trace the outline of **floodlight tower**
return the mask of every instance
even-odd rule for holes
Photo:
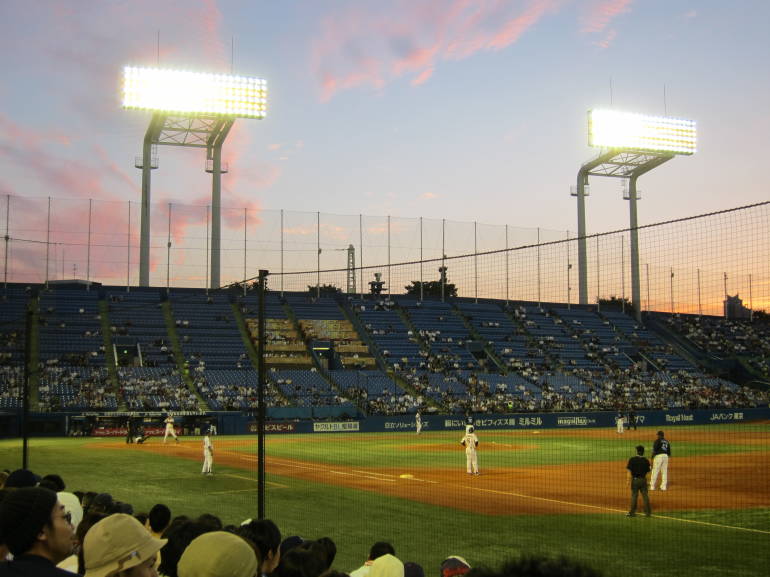
[[[589,176],[604,176],[628,179],[628,194],[630,217],[630,235],[632,302],[637,320],[641,322],[641,307],[638,242],[637,203],[638,197],[636,185],[640,176],[678,155],[693,155],[696,150],[696,127],[694,121],[675,118],[647,116],[610,110],[588,110],[589,146],[597,147],[602,149],[597,157],[581,166],[577,178],[577,186],[574,194],[577,198],[578,224],[579,304],[588,304],[587,258],[586,240],[585,199]]]
[[[220,283],[221,221],[221,174],[227,172],[221,161],[222,146],[236,118],[265,118],[267,94],[266,80],[256,78],[126,66],[123,75],[123,108],[153,111],[153,115],[145,135],[141,164],[138,160],[135,165],[142,170],[142,195],[139,286],[149,286],[150,238],[150,207],[151,169],[158,167],[154,150],[157,145],[169,145],[207,149],[206,171],[212,174],[211,274],[210,288],[218,288]]]

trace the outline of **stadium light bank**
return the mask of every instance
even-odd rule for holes
[[[629,199],[632,301],[635,318],[641,322],[641,305],[638,242],[637,203],[638,197],[636,183],[640,176],[678,155],[693,155],[696,151],[696,126],[695,121],[669,117],[649,116],[613,110],[588,110],[588,145],[601,149],[598,156],[582,165],[577,175],[577,186],[571,189],[572,195],[577,197],[578,231],[579,303],[588,305],[585,198],[589,193],[588,176],[604,176],[628,179],[626,198]]]
[[[228,171],[221,161],[222,146],[236,118],[265,118],[267,106],[267,82],[260,78],[153,68],[125,66],[123,70],[122,89],[122,104],[124,109],[151,111],[153,115],[145,135],[142,156],[135,159],[135,166],[142,170],[141,236],[140,245],[140,286],[149,286],[150,238],[150,208],[151,170],[158,168],[156,145],[166,145],[205,148],[207,153],[206,172],[212,173],[211,256],[210,288],[218,288],[220,283],[221,219],[221,174]]]

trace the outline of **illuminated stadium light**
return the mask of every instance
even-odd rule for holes
[[[125,109],[149,110],[181,115],[220,115],[224,116],[261,119],[265,117],[267,105],[267,82],[260,78],[125,66],[123,75],[122,104]]]
[[[611,110],[589,110],[588,124],[589,128],[589,145],[593,147],[661,152],[685,155],[693,155],[696,151],[696,122],[689,120],[668,117],[648,116]]]

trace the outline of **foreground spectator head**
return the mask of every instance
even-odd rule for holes
[[[498,571],[482,568],[472,569],[466,577],[603,577],[600,572],[580,562],[565,557],[551,558],[541,556],[523,555],[519,558],[506,561]]]
[[[255,577],[259,563],[254,549],[241,537],[231,533],[220,531],[214,531],[202,535],[194,539],[183,553],[177,567],[177,573],[179,577]]]
[[[248,519],[236,531],[236,533],[250,540],[257,548],[262,561],[260,571],[265,574],[269,574],[273,572],[277,566],[280,560],[281,550],[281,532],[275,523],[269,519],[257,520]]]
[[[61,492],[66,489],[66,485],[64,481],[60,475],[56,474],[48,474],[41,479],[39,484],[56,492]]]
[[[303,544],[304,543],[304,539],[298,536],[289,536],[282,541],[280,545],[280,555],[283,556],[289,551]]]
[[[107,514],[112,514],[114,507],[114,501],[110,493],[98,493],[93,499],[89,508],[89,512]]]
[[[40,480],[40,477],[36,475],[31,471],[27,469],[18,469],[10,473],[4,484],[4,488],[16,488],[33,487],[37,486]]]
[[[369,577],[404,577],[405,573],[404,564],[394,556],[390,554],[386,554],[379,557],[373,561],[369,573]]]
[[[205,513],[200,515],[197,519],[197,521],[209,527],[213,531],[221,531],[223,527],[223,524],[221,520],[218,516],[209,513]]]
[[[464,575],[469,572],[471,568],[468,562],[463,557],[457,556],[450,556],[441,563],[440,568],[440,577],[453,577],[457,575]]]
[[[369,555],[368,559],[372,561],[383,555],[388,554],[395,556],[395,550],[393,546],[388,542],[375,542],[370,549]]]
[[[171,511],[169,507],[164,504],[159,503],[154,505],[149,512],[146,526],[157,536],[161,535],[171,522]]]
[[[303,543],[303,544],[293,548],[280,557],[280,561],[273,575],[275,577],[318,577],[328,569],[326,558],[326,554],[322,547],[313,541]]]
[[[136,568],[136,570],[128,573],[137,573],[143,569],[153,567],[157,560],[158,551],[166,544],[166,540],[153,537],[134,517],[126,514],[113,514],[94,524],[86,534],[83,544],[83,550],[85,562],[85,577],[104,577]]]
[[[62,504],[58,502],[56,494],[48,489],[36,487],[23,487],[6,493],[0,505],[0,540],[16,558],[24,554],[32,554],[45,558],[55,564],[71,555],[75,546],[75,533]]]
[[[163,535],[168,541],[163,550],[159,567],[159,572],[168,577],[178,577],[178,564],[182,555],[190,543],[196,538],[205,533],[212,532],[209,527],[196,521],[187,520],[182,522],[172,523]]]
[[[423,567],[419,564],[414,562],[404,562],[404,577],[424,577],[424,571]]]
[[[57,496],[60,503],[64,505],[65,513],[69,513],[71,517],[71,522],[75,530],[83,519],[83,509],[77,496],[72,493],[62,491],[57,493]]]

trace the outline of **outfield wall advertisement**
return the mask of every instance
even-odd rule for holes
[[[538,413],[475,415],[422,415],[422,431],[463,430],[466,425],[472,423],[479,430],[575,429],[584,428],[615,428],[617,414],[612,412]],[[310,420],[288,419],[268,419],[265,429],[268,434],[377,432],[416,432],[415,415],[398,416],[374,416],[364,419],[351,419],[331,418]],[[125,428],[114,422],[128,417],[135,418],[156,417],[155,413],[112,413],[72,414],[62,413],[30,414],[30,436],[61,436],[66,435],[125,436]],[[636,426],[661,428],[680,425],[704,425],[724,423],[745,423],[770,420],[770,407],[687,411],[680,409],[653,411],[641,411],[636,414]],[[177,432],[183,436],[199,434],[206,427],[216,424],[219,435],[252,434],[257,433],[257,424],[253,413],[213,413],[173,414],[177,419]],[[5,420],[0,420],[0,437],[14,437],[22,435],[20,413],[5,412]],[[162,436],[165,429],[160,422],[154,423],[144,422],[144,432],[150,436]],[[182,420],[186,423],[184,431],[179,428]]]
[[[462,416],[426,415],[422,417],[422,428],[424,432],[433,431],[462,430],[471,422],[478,430],[590,428],[606,427],[616,429],[616,414],[609,412],[591,412],[587,413],[561,413],[478,415]],[[636,414],[637,427],[663,427],[681,425],[705,425],[719,423],[743,423],[766,420],[770,420],[770,408],[748,408],[744,409],[644,411]],[[416,432],[415,416],[373,416],[364,420],[296,421],[291,423],[269,422],[266,426],[267,433],[314,433],[347,432]],[[256,432],[256,422],[250,421],[248,428],[250,432]]]

